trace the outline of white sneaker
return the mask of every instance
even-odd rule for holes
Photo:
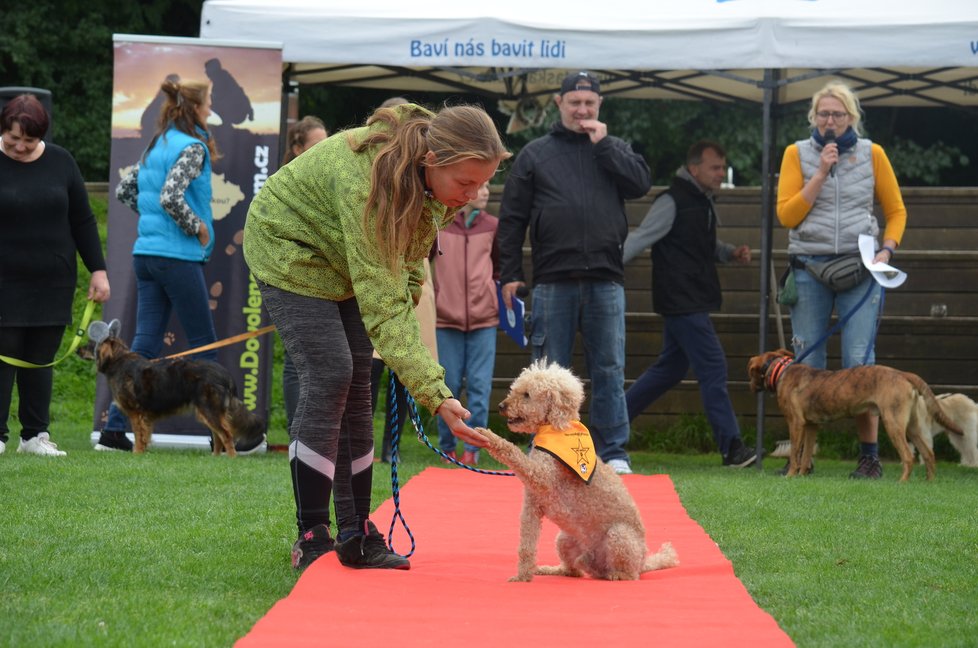
[[[617,459],[611,459],[606,462],[604,462],[618,474],[632,474],[633,472],[627,460],[615,458]]]
[[[17,452],[46,456],[66,456],[67,453],[58,449],[56,444],[50,441],[50,437],[48,432],[41,432],[36,436],[26,441],[21,439]]]
[[[1,440],[0,441],[0,454],[3,454],[5,450],[5,442]]]

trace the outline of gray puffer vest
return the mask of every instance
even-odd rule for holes
[[[858,253],[858,235],[867,234],[876,238],[879,233],[879,226],[873,211],[875,181],[872,160],[872,142],[868,139],[859,138],[855,147],[842,155],[836,167],[835,174],[827,179],[808,214],[798,226],[789,230],[788,253],[794,255],[832,255]],[[799,153],[803,180],[806,184],[818,170],[822,147],[811,138],[796,143]]]

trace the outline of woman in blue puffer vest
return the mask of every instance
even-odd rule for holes
[[[133,266],[137,284],[137,322],[131,350],[147,358],[157,358],[163,346],[166,328],[171,312],[175,309],[191,349],[214,342],[216,337],[203,270],[213,250],[213,220],[211,208],[211,161],[219,155],[206,124],[211,111],[211,91],[208,82],[189,81],[181,82],[167,79],[161,86],[165,97],[156,132],[140,161],[120,183],[116,192],[117,198],[139,214],[138,232],[133,251]],[[113,404],[95,450],[132,450],[132,445],[124,433],[130,427],[126,418]],[[216,360],[216,350],[195,355],[200,359]]]

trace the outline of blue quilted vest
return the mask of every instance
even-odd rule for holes
[[[186,234],[160,204],[160,194],[167,175],[184,149],[193,144],[202,144],[200,140],[171,127],[160,136],[140,164],[138,179],[138,234],[133,250],[134,255],[158,256],[205,263],[210,257],[215,241],[211,204],[211,166],[210,155],[205,146],[205,156],[202,171],[189,185],[185,194],[186,201],[195,214],[205,222],[211,234],[210,241],[206,247],[201,246],[197,238]]]

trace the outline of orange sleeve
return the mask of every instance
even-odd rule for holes
[[[804,180],[801,170],[800,156],[796,144],[791,144],[786,148],[781,165],[778,188],[776,212],[779,220],[784,227],[793,228],[799,225],[804,219],[812,207],[801,194],[804,184]]]
[[[884,239],[891,239],[900,244],[906,227],[907,213],[896,177],[890,162],[883,148],[877,144],[872,144],[872,160],[874,172],[875,186],[874,191],[876,199],[881,204],[885,221]]]

